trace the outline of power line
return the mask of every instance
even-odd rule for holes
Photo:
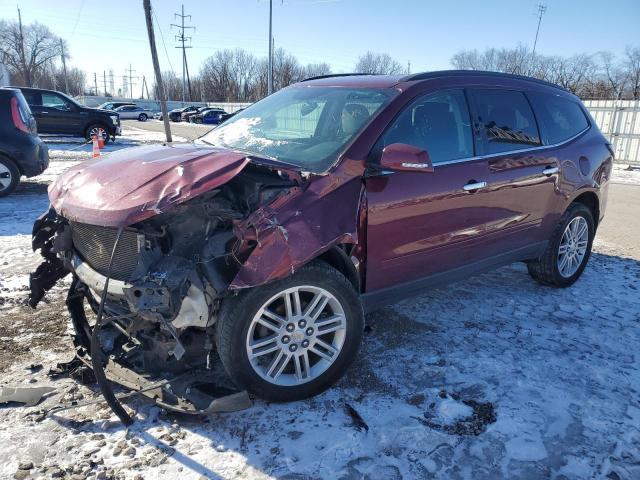
[[[155,13],[155,10],[152,10],[152,14],[157,26],[160,33],[161,38],[163,45],[166,57],[170,67],[170,71],[174,72],[174,69],[171,62],[164,39],[162,30],[159,22]]]
[[[542,4],[538,4],[537,6],[538,12],[538,23],[535,38],[533,47],[532,52],[532,57],[535,56],[535,52],[537,44],[542,18],[545,13],[547,9],[546,5]]]
[[[189,18],[191,22],[191,15],[184,15],[184,5],[181,6],[181,14],[175,13],[174,18],[178,17],[181,21],[180,25],[176,24],[172,24],[170,25],[179,29],[179,34],[175,38],[182,45],[175,48],[182,48],[183,58],[183,75],[182,101],[185,102],[186,90],[185,77],[189,84],[189,98],[191,98],[191,91],[190,80],[188,77],[188,70],[186,53],[186,49],[191,47],[190,45],[186,45],[187,42],[191,42],[192,37],[188,36],[185,36],[185,30],[190,29],[195,30],[196,26],[185,26],[185,18]]]

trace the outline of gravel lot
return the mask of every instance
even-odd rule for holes
[[[50,380],[45,374],[51,366],[70,357],[63,281],[35,313],[24,304],[28,273],[39,261],[29,250],[32,219],[47,207],[46,186],[61,170],[89,155],[66,140],[51,139],[53,163],[48,173],[24,184],[10,197],[0,202],[0,384],[16,386],[50,385],[57,389],[38,408],[0,407],[0,478],[50,477],[81,478],[280,478],[297,479],[494,478],[621,479],[640,478],[640,214],[640,172],[617,172],[611,187],[606,219],[599,230],[590,263],[579,283],[563,291],[541,287],[529,278],[523,265],[515,265],[430,292],[366,316],[369,329],[358,361],[337,387],[311,400],[281,405],[256,401],[252,408],[235,414],[196,418],[167,415],[141,398],[126,403],[137,420],[131,428],[124,429],[104,404],[86,407],[44,419],[36,412],[64,401],[97,397],[95,387],[77,386],[72,379]],[[162,122],[124,121],[125,134],[112,148],[162,141]],[[187,140],[200,136],[207,127],[172,124],[174,134]],[[366,423],[367,429],[353,420],[345,404],[354,408]]]

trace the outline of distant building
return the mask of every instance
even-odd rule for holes
[[[8,70],[4,65],[0,63],[0,87],[10,85],[11,81],[10,80],[10,75]]]

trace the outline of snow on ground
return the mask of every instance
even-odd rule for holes
[[[632,167],[614,166],[612,174],[612,183],[618,183],[627,184],[640,185],[640,166]]]
[[[33,477],[65,475],[72,478],[219,478],[352,479],[446,478],[493,479],[499,478],[622,479],[640,478],[640,333],[640,260],[627,257],[620,247],[596,240],[594,253],[582,278],[570,289],[545,288],[530,280],[522,263],[435,290],[368,315],[366,335],[358,360],[336,387],[315,398],[289,404],[271,404],[258,400],[248,411],[200,418],[169,415],[142,398],[126,402],[137,422],[126,430],[104,404],[66,411],[44,420],[37,410],[71,400],[100,398],[93,387],[78,386],[72,379],[51,380],[45,375],[48,368],[72,356],[66,335],[68,315],[64,307],[64,285],[57,286],[35,313],[23,304],[28,275],[39,259],[29,251],[31,222],[47,206],[44,177],[0,202],[0,352],[9,352],[10,364],[0,363],[0,385],[50,385],[58,389],[35,408],[0,407],[0,478],[12,478],[21,463],[33,463]],[[367,428],[354,421],[347,404],[363,418]],[[72,163],[53,161],[52,172],[58,172]],[[26,368],[31,364],[43,364],[41,371]]]

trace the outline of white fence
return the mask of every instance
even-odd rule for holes
[[[616,163],[632,165],[640,165],[640,100],[585,100],[584,103],[602,132],[614,146]]]

